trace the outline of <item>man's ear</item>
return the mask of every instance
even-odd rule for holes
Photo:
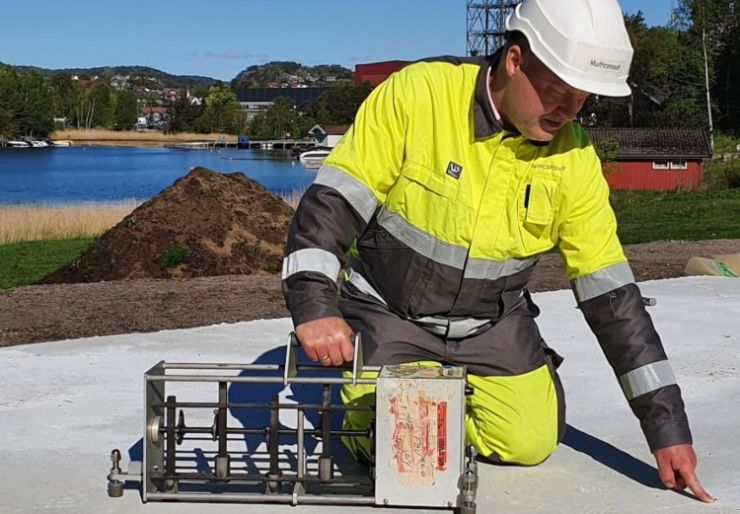
[[[508,77],[510,78],[517,74],[523,64],[523,52],[521,47],[516,44],[512,44],[507,49],[504,57],[505,61],[505,70]]]

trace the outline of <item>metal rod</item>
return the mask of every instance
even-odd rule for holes
[[[283,371],[283,364],[262,364],[220,363],[169,363],[165,362],[161,365],[163,369],[182,369],[205,370],[215,370],[219,369],[241,371]],[[328,367],[317,365],[304,365],[297,365],[298,371],[305,370],[320,371],[325,373],[352,370],[351,366],[342,366]],[[381,371],[381,366],[365,366],[362,371]]]
[[[270,425],[268,435],[268,450],[270,461],[270,466],[269,473],[274,476],[280,472],[279,467],[279,409],[275,408],[270,411]],[[278,404],[279,395],[274,395],[272,403],[274,405]]]
[[[219,382],[219,396],[218,411],[217,426],[218,448],[218,456],[223,457],[227,456],[227,407],[228,397],[227,382]]]
[[[331,423],[331,384],[324,384],[323,387],[322,409],[320,412],[320,426],[322,433],[322,456],[329,457],[330,455]]]
[[[251,383],[280,384],[284,383],[282,377],[261,377],[239,376],[227,377],[215,375],[167,375],[161,376],[153,375],[151,376],[147,375],[145,380],[155,382],[217,382],[226,381],[232,383]],[[338,378],[300,377],[290,378],[288,384],[351,384],[354,382],[349,378]],[[353,383],[366,384],[376,384],[377,378],[359,378]]]
[[[165,468],[165,473],[171,477],[175,477],[176,461],[176,440],[175,433],[176,403],[176,397],[173,395],[167,397],[166,418],[166,445]],[[172,490],[175,486],[174,478],[173,481],[166,484],[167,490]]]
[[[269,433],[269,428],[245,428],[231,427],[226,430],[226,434],[247,435],[265,435]],[[368,436],[368,430],[356,429],[337,429],[329,431],[331,436]],[[181,432],[184,434],[212,434],[212,427],[187,427]],[[324,436],[322,429],[309,429],[304,431],[304,434],[314,436]],[[278,429],[277,433],[280,435],[296,435],[296,429]],[[198,438],[192,437],[184,440],[193,441],[198,440],[209,441],[213,441],[212,437],[204,438]],[[231,438],[230,441],[240,442],[244,440],[237,438]],[[161,431],[166,433],[166,428]]]
[[[251,475],[244,473],[230,474],[222,478],[216,476],[212,473],[198,473],[181,472],[176,475],[180,482],[187,482],[191,484],[195,481],[205,482],[201,485],[216,480],[237,483],[237,482],[254,483],[268,482],[276,480],[275,478],[263,475]],[[281,473],[280,481],[289,482],[300,482],[312,484],[320,484],[325,486],[338,485],[344,486],[352,484],[359,485],[372,485],[371,479],[364,475],[339,475],[330,480],[323,480],[316,476],[307,474],[300,480],[296,474],[285,475]],[[151,476],[160,480],[169,478],[167,475],[154,472]]]
[[[372,411],[372,407],[365,405],[334,404],[327,407],[321,404],[307,404],[285,403],[279,403],[276,408],[285,409],[296,409],[321,411],[327,408],[332,411],[344,411],[353,410]],[[260,409],[262,410],[271,408],[270,405],[255,403],[227,403],[227,407],[231,409]],[[183,408],[217,408],[219,404],[215,402],[178,402],[176,407]],[[157,407],[162,407],[166,404],[153,403],[152,406]]]
[[[297,413],[297,473],[298,479],[303,479],[305,475],[305,461],[304,430],[305,413],[300,409]]]
[[[291,495],[271,494],[231,494],[227,493],[214,495],[210,493],[148,493],[147,500],[173,500],[214,503],[220,502],[241,503],[292,503],[292,499]],[[310,495],[300,495],[300,503],[305,504],[330,505],[335,504],[370,505],[374,505],[375,501],[374,497],[364,497],[333,495],[328,496]]]

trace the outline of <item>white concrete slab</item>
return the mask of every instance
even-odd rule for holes
[[[567,358],[560,370],[567,393],[569,433],[560,449],[544,465],[528,468],[480,465],[479,513],[506,512],[740,512],[740,371],[740,280],[708,276],[642,283],[643,294],[657,297],[658,305],[650,309],[683,390],[700,460],[699,475],[706,489],[719,500],[710,507],[684,495],[659,489],[653,460],[613,375],[567,290],[538,294],[534,298],[543,310],[539,325],[547,342]],[[127,490],[122,498],[107,498],[106,487],[110,449],[118,447],[125,451],[142,437],[143,373],[159,360],[186,362],[249,362],[283,344],[292,325],[285,319],[143,334],[133,334],[27,345],[0,349],[0,513],[81,512],[112,513],[219,513],[362,512],[362,508],[301,506],[157,503],[143,504],[135,490]],[[388,508],[376,512],[406,513],[410,510]]]

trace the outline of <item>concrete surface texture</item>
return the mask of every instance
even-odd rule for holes
[[[568,290],[536,294],[534,298],[542,310],[539,322],[544,338],[566,358],[560,370],[566,391],[569,427],[563,444],[547,462],[531,468],[479,464],[478,512],[740,512],[740,369],[740,280],[715,277],[691,277],[641,283],[643,295],[657,297],[657,305],[650,309],[683,391],[699,458],[699,477],[705,488],[719,500],[715,505],[703,505],[689,495],[661,489],[651,453],[610,369]],[[125,452],[143,436],[143,373],[158,361],[187,362],[251,362],[283,345],[292,326],[288,318],[154,333],[100,337],[0,348],[0,512],[125,513],[282,513],[371,512],[367,507],[155,503],[143,504],[137,490],[126,490],[123,498],[108,498],[105,479],[110,467],[109,451],[116,446],[124,451],[124,470],[129,461]],[[376,508],[373,513],[409,513],[408,509]],[[413,512],[442,512],[417,509]]]

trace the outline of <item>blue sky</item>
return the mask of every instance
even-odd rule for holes
[[[306,65],[339,64],[352,69],[356,63],[398,59],[411,59],[444,54],[464,55],[466,50],[466,0],[324,0],[320,1],[266,0],[183,0],[167,2],[152,0],[130,0],[123,2],[83,0],[25,2],[5,0],[0,11],[0,62],[16,65],[32,65],[49,68],[89,67],[109,65],[146,65],[174,74],[204,75],[227,81],[248,66],[274,60],[298,61]],[[622,8],[630,14],[642,9],[649,25],[664,25],[677,0],[621,0]]]

